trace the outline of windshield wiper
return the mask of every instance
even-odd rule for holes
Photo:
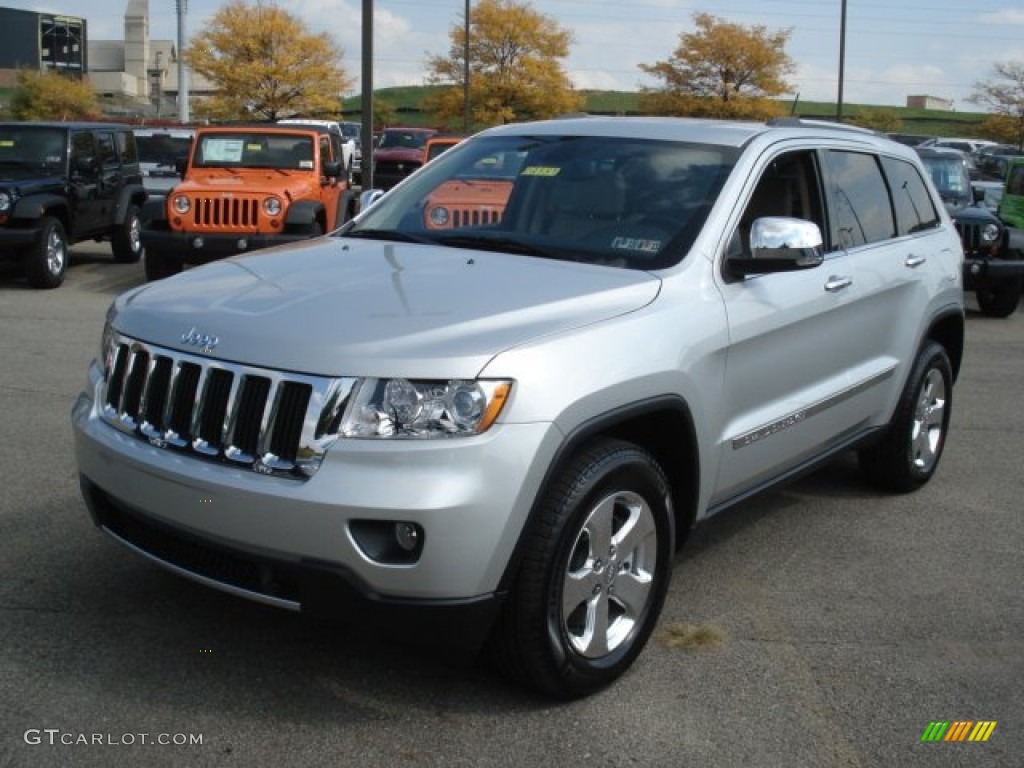
[[[518,253],[546,258],[562,258],[560,254],[505,236],[460,234],[445,236],[437,238],[437,242],[441,244],[459,248],[472,248],[502,252]]]
[[[374,229],[369,228],[365,229],[351,230],[341,233],[340,236],[347,237],[415,243],[432,245],[436,244],[435,240],[427,237],[412,234],[404,231],[393,229]]]

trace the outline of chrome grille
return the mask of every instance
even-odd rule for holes
[[[101,406],[102,417],[110,424],[157,447],[186,452],[197,457],[250,468],[257,472],[303,478],[315,473],[328,446],[336,439],[337,425],[355,385],[355,379],[318,377],[231,364],[165,349],[116,335],[105,352],[105,367]]]
[[[235,228],[248,230],[257,229],[259,222],[260,203],[257,198],[233,197],[196,197],[191,200],[194,224],[198,227],[225,228]]]

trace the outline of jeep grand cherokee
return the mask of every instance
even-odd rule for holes
[[[486,648],[509,674],[557,698],[583,696],[619,677],[642,650],[657,621],[672,572],[673,554],[695,522],[847,450],[857,450],[866,479],[893,492],[911,491],[932,478],[943,451],[964,338],[960,239],[913,151],[867,132],[786,122],[774,125],[644,118],[583,118],[504,126],[483,132],[451,149],[369,207],[334,236],[217,263],[124,294],[111,306],[99,354],[73,412],[78,467],[87,507],[101,529],[164,567],[230,593],[289,609],[399,620],[404,634],[430,626]],[[459,228],[433,229],[425,210],[438,189],[483,164],[515,167],[498,219],[462,215]]]

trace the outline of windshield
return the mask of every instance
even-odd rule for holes
[[[58,128],[40,128],[28,126],[0,126],[0,165],[8,168],[15,167],[38,169],[58,168],[63,166],[66,150],[66,132]]]
[[[685,256],[704,223],[739,153],[733,148],[655,140],[575,136],[495,136],[470,139],[449,150],[386,195],[340,235],[426,242],[641,269],[655,269],[672,265]]]
[[[136,141],[140,162],[170,166],[174,166],[176,159],[187,157],[191,146],[191,136],[173,136],[169,134],[156,134],[145,136],[136,134]]]
[[[969,198],[971,194],[969,177],[962,160],[957,157],[924,157],[923,161],[936,188],[944,200]]]
[[[414,149],[422,147],[431,134],[421,131],[412,131],[386,130],[383,134],[378,148],[407,148]]]
[[[265,168],[310,170],[314,168],[314,143],[309,135],[249,132],[219,132],[201,135],[193,159],[193,167]]]

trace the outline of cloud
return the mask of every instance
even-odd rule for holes
[[[1000,26],[1011,25],[1024,25],[1024,10],[1016,9],[1004,9],[996,12],[980,13],[977,18],[980,23]]]

